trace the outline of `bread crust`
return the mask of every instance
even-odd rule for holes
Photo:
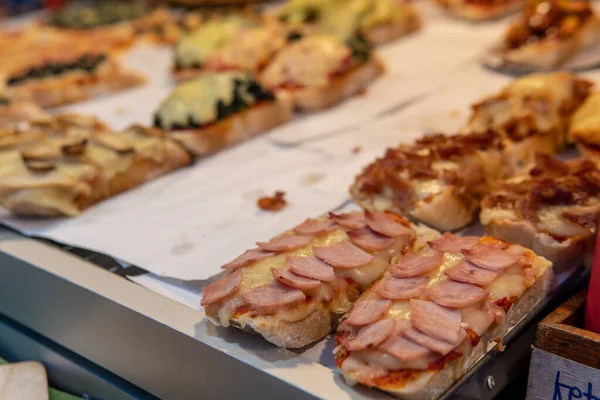
[[[396,23],[390,23],[377,25],[365,31],[364,34],[367,40],[374,45],[377,46],[393,41],[403,36],[416,31],[421,27],[422,23],[421,19],[414,9],[410,6],[406,6],[405,11],[407,18]]]
[[[465,4],[461,1],[453,4],[448,0],[436,0],[436,2],[446,9],[447,12],[456,17],[473,21],[482,21],[500,18],[516,11],[523,5],[524,1],[520,0],[516,0],[508,1],[507,4],[485,5],[487,6]]]
[[[501,339],[508,333],[509,329],[519,321],[541,302],[545,299],[549,292],[552,284],[554,275],[550,265],[536,281],[511,308],[507,314],[506,322],[489,329],[474,347],[469,341],[462,349],[462,356],[447,363],[443,369],[425,371],[413,378],[403,387],[399,389],[383,388],[379,389],[405,400],[419,400],[436,399],[446,391],[480,359],[487,351],[488,343],[497,339]],[[347,380],[355,380],[352,376],[347,375],[342,371]]]
[[[0,128],[5,127],[24,122],[35,120],[43,117],[46,115],[44,111],[35,104],[30,102],[22,101],[12,101],[7,105],[0,105]]]
[[[191,164],[193,160],[192,156],[181,146],[169,138],[164,137],[162,132],[151,129],[134,126],[128,129],[139,129],[157,138],[157,144],[150,153],[143,154],[135,149],[125,170],[118,171],[111,176],[107,176],[101,165],[96,165],[92,159],[73,157],[73,161],[79,163],[91,172],[90,176],[80,179],[74,178],[45,181],[41,175],[35,184],[12,187],[0,187],[1,196],[0,203],[15,214],[28,216],[45,217],[75,216],[88,207],[105,199],[138,186],[148,181],[175,170]],[[99,132],[91,134],[101,136],[109,133]]]
[[[300,111],[309,112],[313,112],[326,109],[338,104],[344,100],[357,94],[366,89],[369,84],[385,72],[385,66],[377,55],[373,54],[366,62],[358,66],[343,74],[333,77],[327,85],[320,87],[313,87],[279,91],[288,94],[291,98],[295,107]]]
[[[515,220],[504,218],[491,218],[484,226],[487,233],[502,240],[529,248],[537,254],[552,261],[556,272],[560,272],[573,266],[583,263],[588,267],[594,253],[595,234],[573,237],[560,241],[545,232],[539,232],[530,222],[523,220]]]
[[[598,55],[594,58],[600,62],[600,46],[597,44],[600,39],[600,19],[593,14],[585,23],[579,32],[575,35],[567,39],[562,39],[542,40],[536,43],[531,44],[527,44],[515,49],[506,49],[502,51],[502,59],[505,64],[510,65],[519,65],[532,68],[538,70],[550,70],[562,65],[567,64],[573,59],[575,55],[581,51],[586,51],[593,52]]]
[[[263,133],[290,120],[292,116],[292,109],[290,100],[281,95],[273,102],[262,102],[210,125],[195,129],[178,130],[169,132],[170,136],[182,145],[195,156],[203,156],[220,150],[224,148],[241,142]]]
[[[101,64],[97,69],[91,72],[77,71],[58,76],[31,80],[11,86],[6,86],[6,94],[13,99],[33,102],[43,108],[49,108],[77,102],[101,95],[122,90],[143,84],[146,80],[142,75],[134,71],[123,68],[115,61],[109,59]]]

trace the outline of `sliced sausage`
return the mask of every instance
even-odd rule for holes
[[[278,252],[294,250],[301,248],[309,244],[312,240],[312,236],[296,235],[286,235],[277,237],[268,242],[257,242],[256,244],[262,249],[267,251]]]
[[[440,266],[443,262],[443,255],[441,254],[428,255],[408,254],[403,257],[394,265],[387,270],[394,276],[399,278],[416,277],[427,273]]]
[[[346,348],[351,351],[357,351],[376,347],[377,346],[389,337],[393,330],[395,325],[394,320],[390,319],[385,319],[369,324],[361,329],[356,337],[348,341],[345,345]]]
[[[321,281],[313,279],[298,275],[294,273],[284,269],[275,268],[271,268],[272,273],[275,279],[280,282],[291,287],[302,290],[310,290],[319,288],[321,285]]]
[[[380,234],[367,227],[361,229],[350,231],[349,230],[348,235],[353,243],[362,248],[367,250],[374,251],[380,251],[388,248],[395,243],[395,239]]]
[[[313,248],[314,254],[319,258],[334,267],[348,269],[361,267],[373,261],[374,257],[370,254],[362,250],[348,242],[341,242],[332,246],[325,247],[315,246]]]
[[[242,283],[242,270],[238,269],[215,282],[202,288],[202,296],[201,305],[204,306],[219,302],[229,297],[233,294],[238,291]]]
[[[252,249],[248,250],[241,255],[236,258],[232,261],[226,264],[221,267],[223,269],[235,269],[247,266],[255,262],[273,255],[275,254],[273,252],[267,251],[260,249]]]
[[[501,274],[501,273],[481,268],[467,261],[461,261],[460,263],[444,272],[448,277],[455,281],[474,284],[484,286],[489,284]]]
[[[390,308],[392,303],[390,300],[378,299],[369,299],[367,300],[360,300],[356,302],[351,311],[349,317],[344,321],[348,324],[358,326],[367,325],[382,318],[384,315]]]
[[[515,265],[520,258],[519,255],[512,254],[505,250],[500,249],[493,245],[483,244],[479,244],[471,249],[462,251],[466,258],[472,263],[482,268],[494,271],[502,271]]]
[[[463,237],[454,235],[448,232],[447,232],[436,240],[427,243],[431,246],[430,247],[439,252],[444,253],[453,253],[460,254],[463,249],[470,249],[479,244],[479,238],[470,236]]]
[[[410,319],[413,325],[425,334],[437,339],[445,341],[449,343],[456,343],[459,338],[459,332],[461,328],[461,312],[458,310],[453,310],[439,305],[433,302],[424,300],[410,299],[411,307]]]
[[[424,295],[439,305],[452,308],[463,308],[480,302],[488,297],[488,292],[478,286],[468,283],[463,283],[450,280],[446,280],[433,286],[426,288],[424,292]]]
[[[319,236],[327,234],[335,230],[337,226],[335,222],[329,219],[314,219],[308,218],[301,224],[294,228],[295,232],[300,235],[308,235]]]
[[[404,221],[397,215],[390,213],[373,212],[365,210],[366,221],[368,226],[375,231],[383,235],[390,237],[415,237],[416,235],[414,231],[402,223]]]
[[[428,281],[428,277],[401,278],[397,278],[391,275],[386,275],[380,282],[376,284],[375,290],[380,296],[391,300],[402,299],[407,299],[419,296],[425,287]]]
[[[334,281],[335,275],[333,267],[315,256],[301,257],[303,256],[292,256],[290,255],[286,257],[286,263],[289,269],[296,274],[321,281],[329,282]]]
[[[354,230],[363,228],[367,226],[366,218],[363,212],[352,212],[354,213],[337,214],[329,213],[330,218],[334,221],[339,225],[345,228]]]
[[[283,307],[297,304],[305,300],[306,298],[305,294],[300,290],[289,287],[278,282],[274,282],[269,284],[258,287],[247,293],[242,296],[247,303],[259,311],[269,314],[275,312]]]

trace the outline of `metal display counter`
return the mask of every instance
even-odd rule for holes
[[[117,263],[110,268],[110,259],[100,257],[102,267],[58,247],[0,228],[0,314],[6,316],[0,320],[1,349],[4,353],[21,352],[17,359],[34,358],[50,365],[50,376],[63,387],[79,393],[87,392],[94,398],[145,398],[180,399],[209,398],[242,398],[248,396],[270,398],[386,398],[382,393],[365,390],[353,390],[342,384],[335,372],[289,351],[275,348],[260,339],[234,330],[218,336],[203,328],[201,312],[180,304],[129,281]],[[504,352],[492,350],[446,394],[444,398],[471,399],[493,398],[523,371],[527,369],[530,346],[533,341],[537,322],[561,301],[574,292],[582,278],[575,274],[505,337]],[[66,381],[59,371],[68,370],[78,359],[83,366],[81,382],[87,382],[87,389]],[[15,339],[8,321],[31,334],[27,339]],[[49,353],[47,343],[69,355],[58,357]],[[128,271],[140,274],[143,270],[129,267]],[[112,379],[117,384],[103,385]]]

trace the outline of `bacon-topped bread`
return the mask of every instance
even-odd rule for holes
[[[225,72],[221,73],[208,73],[180,84],[173,91],[159,106],[154,116],[154,126],[163,129],[174,139],[183,144],[186,149],[197,156],[207,155],[265,132],[291,119],[292,107],[290,100],[266,90],[247,73],[239,72]]]
[[[590,265],[600,216],[600,168],[590,160],[578,159],[567,162],[563,162],[549,155],[537,155],[537,161],[528,174],[515,177],[499,184],[491,193],[483,199],[480,220],[489,234],[512,243],[520,244],[551,260],[557,269],[581,263],[582,258],[585,264]]]
[[[316,111],[328,108],[337,104],[347,98],[359,93],[385,71],[384,66],[377,56],[372,52],[368,43],[357,37],[345,42],[333,36],[327,35],[308,35],[294,41],[280,51],[261,73],[259,77],[260,83],[268,89],[290,97],[296,108],[305,111]]]
[[[582,155],[586,156],[595,161],[600,163],[600,92],[596,92],[589,96],[587,99],[575,113],[572,118],[569,130],[569,140],[576,143],[577,147]]]
[[[447,233],[417,254],[409,254],[395,258],[387,272],[359,298],[339,325],[336,336],[335,361],[349,384],[359,383],[385,391],[403,399],[436,399],[445,391],[487,352],[489,342],[502,339],[509,328],[529,312],[548,294],[553,278],[551,262],[518,245],[512,245],[490,237],[460,237]]]
[[[554,69],[568,63],[575,63],[575,59],[580,58],[577,62],[579,68],[597,65],[600,58],[600,20],[595,14],[589,0],[568,1],[558,0],[548,0],[546,1],[532,1],[526,5],[520,18],[512,24],[505,36],[502,44],[496,49],[492,49],[493,54],[497,52],[506,66],[514,65],[534,69],[545,70]]]
[[[481,21],[499,18],[515,11],[524,4],[525,0],[435,0],[437,4],[443,7],[450,14],[457,17],[475,21]]]
[[[109,197],[137,186],[145,182],[191,163],[191,157],[183,148],[156,129],[134,126],[118,134],[112,132],[102,123],[92,117],[76,115],[61,115],[33,121],[29,126],[0,130],[0,204],[11,212],[22,215],[47,217],[76,216],[85,208]]]
[[[278,346],[290,348],[301,348],[325,337],[336,327],[339,317],[347,311],[362,292],[385,272],[392,257],[404,254],[411,254],[421,250],[429,240],[434,240],[439,237],[438,233],[425,227],[413,225],[405,219],[392,213],[372,213],[367,211],[343,214],[307,220],[294,228],[266,242],[257,242],[257,248],[248,251],[222,267],[228,272],[218,281],[203,288],[202,304],[208,316],[214,323],[225,326],[233,326],[262,335],[265,339]]]
[[[441,230],[455,230],[470,224],[476,217],[480,199],[487,191],[491,182],[509,174],[503,163],[504,145],[499,135],[489,132],[466,135],[447,136],[440,134],[424,137],[411,145],[405,144],[393,149],[388,149],[383,157],[366,167],[356,179],[350,190],[353,200],[364,208],[378,211],[391,210]]]
[[[567,129],[574,113],[590,94],[592,83],[568,73],[561,72],[546,74],[531,74],[511,82],[497,94],[484,99],[472,106],[472,115],[463,130],[465,132],[483,132],[491,130],[504,136],[513,142],[511,149],[512,157],[508,160],[516,174],[533,161],[534,152],[554,153],[565,145]]]
[[[323,34],[331,34],[343,39],[347,39],[357,34],[361,35],[371,43],[375,45],[383,44],[401,37],[418,29],[421,24],[418,14],[410,2],[405,0],[289,0],[273,13],[266,13],[267,20],[275,18],[280,22],[292,28],[305,32],[315,32]]]

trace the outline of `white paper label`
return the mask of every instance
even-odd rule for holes
[[[596,400],[600,400],[600,370],[592,368],[539,349],[534,348],[530,367],[530,371],[527,394],[527,398],[533,400],[571,400],[575,399]]]

